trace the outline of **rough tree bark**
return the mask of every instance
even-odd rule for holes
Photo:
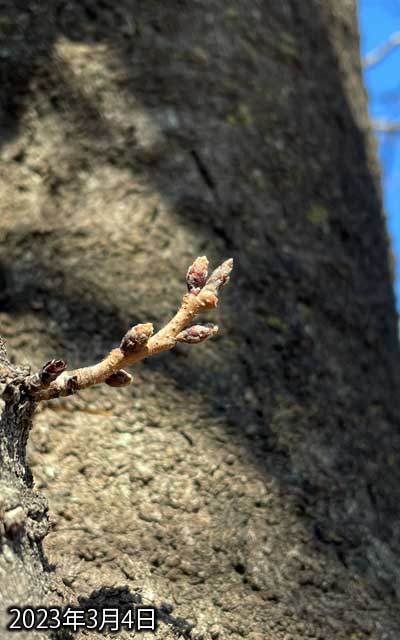
[[[1,91],[2,125],[0,285],[1,330],[13,359],[38,367],[51,358],[64,356],[74,367],[93,364],[136,322],[160,323],[173,314],[181,285],[177,278],[193,255],[206,254],[216,262],[232,254],[235,260],[235,281],[215,315],[224,329],[223,338],[187,354],[180,345],[167,357],[152,358],[139,367],[133,385],[114,392],[103,384],[61,401],[43,401],[28,442],[28,456],[37,488],[48,498],[51,528],[43,543],[48,562],[55,564],[68,600],[122,605],[139,592],[155,604],[167,603],[168,617],[157,633],[163,639],[180,632],[196,638],[263,639],[392,640],[398,639],[400,442],[398,423],[399,379],[397,325],[376,157],[362,80],[354,0],[219,1],[207,0],[156,2],[89,0],[14,2],[2,3]]]
[[[9,387],[6,401],[0,420],[0,567],[0,591],[1,607],[0,622],[2,630],[2,638],[6,633],[6,624],[10,622],[10,618],[6,613],[7,608],[13,606],[24,606],[31,602],[37,606],[48,604],[47,596],[55,597],[62,592],[62,583],[51,579],[51,575],[46,569],[46,565],[41,546],[41,541],[48,532],[47,504],[43,496],[33,490],[33,481],[31,472],[26,463],[26,446],[33,416],[35,404],[15,388]],[[21,379],[27,375],[27,371],[16,369],[8,360],[4,342],[0,340],[0,378],[3,389],[7,377],[11,375]],[[46,637],[38,632],[37,637]]]
[[[230,258],[208,276],[208,259],[204,256],[198,258],[188,269],[186,279],[188,291],[184,296],[180,307],[170,322],[153,336],[153,327],[151,323],[135,325],[125,334],[120,345],[98,363],[69,372],[63,360],[50,360],[36,373],[14,367],[8,357],[4,341],[0,336],[0,381],[4,388],[2,394],[4,408],[0,417],[0,533],[1,554],[0,559],[0,601],[2,605],[0,624],[2,629],[23,629],[24,625],[12,610],[16,607],[22,610],[25,606],[46,607],[50,610],[65,603],[67,591],[51,572],[44,556],[41,542],[48,532],[47,504],[43,497],[32,489],[33,483],[32,473],[26,461],[26,448],[36,407],[40,401],[69,396],[94,385],[103,383],[118,388],[130,385],[133,378],[121,367],[130,365],[174,347],[180,343],[197,344],[215,336],[218,326],[192,324],[198,315],[217,307],[220,290],[228,282],[233,263]],[[50,615],[48,625],[58,637],[64,636],[65,631]],[[33,635],[43,637],[47,634],[33,630]],[[32,629],[31,620],[25,624]],[[72,593],[73,602],[78,604]]]

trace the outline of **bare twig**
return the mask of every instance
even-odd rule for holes
[[[49,361],[36,373],[25,378],[24,385],[36,401],[70,395],[78,391],[100,383],[105,383],[115,387],[124,386],[131,383],[132,378],[123,368],[174,347],[178,342],[192,344],[201,342],[216,334],[218,327],[213,325],[195,325],[188,328],[196,316],[217,306],[219,292],[229,280],[229,275],[233,267],[233,259],[225,261],[207,278],[208,259],[204,256],[196,259],[187,272],[186,280],[189,292],[183,296],[180,308],[168,324],[153,336],[153,325],[148,323],[136,325],[125,334],[119,347],[113,350],[100,362],[92,366],[69,371],[65,370],[66,364],[62,361]]]
[[[365,56],[363,63],[364,69],[368,69],[378,64],[392,52],[396,48],[400,46],[400,32],[394,32],[384,44],[379,47],[375,49]]]
[[[377,133],[387,133],[391,134],[400,132],[400,122],[392,121],[384,119],[380,119],[378,120],[373,120],[372,123],[373,130]]]

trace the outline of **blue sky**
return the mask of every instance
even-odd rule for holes
[[[397,261],[395,288],[398,308],[400,309],[400,200],[398,196],[400,189],[400,132],[396,134],[378,134],[379,150],[382,167],[382,172],[385,208],[388,216],[388,224]],[[382,62],[366,70],[364,77],[370,100],[370,111],[371,117],[389,119],[400,123],[400,47],[397,47],[394,51],[384,58]],[[361,53],[363,57],[372,50],[381,45],[395,32],[400,32],[400,0],[359,0],[358,4],[361,38]]]

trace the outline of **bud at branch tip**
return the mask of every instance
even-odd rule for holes
[[[206,256],[199,256],[193,263],[189,268],[187,272],[186,279],[188,290],[191,294],[197,295],[204,286],[205,285],[208,273],[208,260]]]
[[[233,259],[231,258],[224,262],[214,270],[206,282],[205,289],[209,290],[217,296],[219,292],[229,281],[229,277],[231,272],[233,268]]]

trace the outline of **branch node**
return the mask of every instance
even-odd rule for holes
[[[206,294],[201,303],[201,306],[203,306],[205,311],[206,310],[216,308],[218,304],[218,299],[217,295],[213,294],[207,295],[208,292],[205,288],[202,292],[202,294]]]
[[[41,380],[42,384],[46,385],[46,386],[56,379],[57,377],[67,369],[67,362],[61,360],[57,360],[53,359],[44,364],[39,373]]]
[[[72,394],[78,389],[78,380],[76,375],[71,375],[68,379],[66,383],[66,387],[67,395]]]

